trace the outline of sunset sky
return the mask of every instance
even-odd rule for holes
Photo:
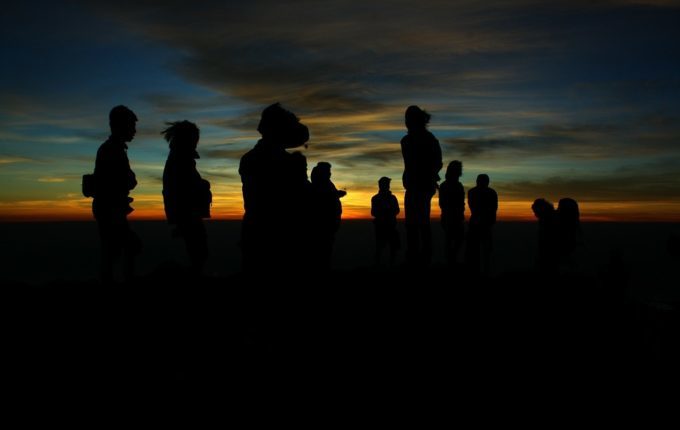
[[[139,116],[138,135],[127,152],[140,185],[130,194],[135,198],[133,219],[162,218],[161,176],[169,148],[160,134],[165,121],[190,120],[201,128],[199,172],[213,184],[215,219],[241,218],[242,202],[238,161],[259,139],[256,127],[262,108],[277,101],[298,115],[311,131],[309,147],[304,150],[310,169],[319,161],[331,162],[335,186],[348,189],[343,204],[346,218],[369,217],[370,200],[381,176],[391,176],[393,189],[403,207],[401,138],[404,134],[403,113],[408,105],[416,104],[432,113],[431,130],[441,143],[445,164],[454,159],[463,160],[465,190],[473,186],[478,173],[487,173],[500,198],[499,219],[532,219],[531,202],[539,196],[555,202],[566,196],[578,200],[584,220],[680,220],[680,0],[539,1],[535,0],[357,1],[353,0],[263,1],[27,1],[4,5],[0,20],[0,221],[18,220],[91,219],[90,200],[80,195],[81,174],[92,172],[97,148],[108,136],[108,112],[114,105],[125,104]]]

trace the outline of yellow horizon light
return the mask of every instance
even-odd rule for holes
[[[653,201],[651,202],[579,202],[582,222],[680,222],[680,202],[670,201]],[[91,199],[83,198],[73,198],[62,200],[44,200],[9,202],[0,202],[0,222],[14,222],[85,221],[94,219],[91,210]],[[342,218],[348,220],[370,219],[370,199],[378,190],[360,189],[349,189],[347,196],[342,199],[343,211]],[[231,192],[216,197],[213,203],[211,220],[240,220],[243,215],[242,199],[240,193]],[[166,220],[161,197],[148,195],[135,196],[133,206],[136,210],[129,216],[129,220]],[[536,221],[530,206],[534,200],[500,200],[497,219],[501,221]],[[436,196],[432,200],[431,218],[434,223],[440,218],[440,212]],[[403,194],[395,193],[399,202],[401,210],[399,218],[404,218]],[[464,215],[469,218],[469,208]]]

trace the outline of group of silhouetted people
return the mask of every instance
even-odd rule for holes
[[[331,180],[331,163],[321,161],[315,166],[308,178],[306,157],[300,151],[288,151],[306,145],[310,132],[296,115],[276,103],[264,109],[257,129],[262,137],[240,160],[239,171],[242,183],[244,210],[240,241],[243,269],[250,273],[284,274],[293,270],[304,260],[313,271],[330,271],[334,241],[341,222],[343,190],[338,190]],[[446,259],[451,267],[458,265],[458,256],[465,243],[464,261],[467,268],[476,273],[489,274],[492,245],[492,228],[496,221],[498,197],[487,174],[478,175],[476,185],[466,193],[470,212],[467,233],[465,229],[465,190],[460,181],[463,171],[463,163],[456,159],[448,164],[444,181],[440,184],[439,173],[443,166],[440,143],[427,128],[431,115],[417,106],[409,106],[405,113],[406,135],[400,140],[404,164],[403,177],[406,237],[406,263],[412,267],[426,267],[432,259],[432,234],[430,224],[431,199],[438,191]],[[137,116],[123,105],[112,108],[109,117],[111,135],[98,149],[95,167],[94,178],[93,208],[102,244],[102,277],[105,282],[113,281],[113,264],[122,257],[126,280],[134,276],[134,262],[142,247],[141,241],[128,224],[127,217],[132,211],[130,192],[138,184],[127,157],[127,144],[135,138]],[[212,195],[209,182],[201,177],[196,167],[200,131],[194,123],[186,121],[170,122],[162,133],[170,148],[163,174],[163,199],[167,222],[174,226],[172,236],[183,238],[193,273],[200,275],[209,255],[204,218],[209,218]],[[537,199],[532,207],[539,221],[539,252],[538,265],[542,271],[556,270],[560,262],[566,260],[577,245],[580,232],[578,206],[574,199],[561,199],[557,211],[545,199]],[[380,264],[384,248],[388,248],[390,265],[394,264],[401,244],[397,227],[397,216],[400,212],[398,200],[390,189],[391,178],[381,177],[378,182],[379,192],[370,199],[375,231],[375,265]]]
[[[296,115],[276,103],[263,110],[258,128],[262,137],[255,146],[241,158],[239,170],[243,187],[244,213],[240,243],[244,270],[255,274],[263,268],[284,274],[296,269],[301,262],[308,263],[312,270],[329,270],[335,235],[339,227],[342,211],[341,199],[347,192],[337,190],[331,179],[331,163],[320,162],[312,169],[310,182],[307,175],[307,160],[303,153],[287,151],[305,145],[309,138],[308,128],[300,122]]]
[[[305,144],[309,138],[308,130],[295,115],[276,103],[263,110],[258,129],[263,138],[242,157],[239,169],[243,185],[244,213],[240,243],[244,271],[255,272],[262,268],[271,269],[268,275],[290,271],[301,261],[307,260],[315,270],[329,271],[333,245],[342,214],[340,199],[347,193],[335,187],[331,180],[331,163],[319,162],[308,179],[306,157],[299,152],[287,152]],[[114,265],[122,256],[126,281],[133,277],[135,257],[141,252],[141,241],[128,224],[127,215],[132,212],[130,192],[138,184],[127,157],[127,144],[135,137],[137,117],[129,108],[121,105],[113,108],[109,115],[111,134],[98,150],[94,173],[94,183],[85,195],[93,197],[93,212],[98,225],[102,246],[102,280],[112,283]],[[208,257],[207,237],[203,219],[209,218],[212,196],[209,182],[201,177],[196,167],[197,151],[200,132],[195,124],[186,120],[169,123],[162,133],[170,148],[163,174],[163,199],[167,222],[173,226],[172,235],[184,239],[192,273],[200,275]],[[313,251],[308,253],[310,241]]]
[[[130,192],[137,184],[136,177],[130,166],[127,155],[128,143],[135,138],[137,117],[129,108],[121,105],[113,108],[109,115],[111,135],[98,149],[94,170],[93,213],[97,221],[102,247],[102,260],[101,277],[105,283],[114,282],[114,265],[122,256],[124,278],[129,281],[134,275],[135,257],[141,252],[142,244],[138,236],[129,226],[126,216],[132,212]],[[169,223],[174,226],[173,235],[184,238],[193,273],[200,273],[208,257],[207,237],[202,219],[210,216],[210,206],[212,199],[209,182],[201,178],[197,170],[195,161],[199,156],[196,150],[200,135],[198,127],[189,121],[168,122],[168,128],[162,132],[170,148],[163,175],[163,197],[166,216]]]
[[[457,257],[465,238],[467,243],[465,255],[466,266],[475,272],[488,273],[490,263],[491,243],[491,228],[495,222],[498,205],[497,193],[489,186],[489,176],[483,173],[477,177],[477,186],[468,192],[468,203],[471,213],[468,231],[465,235],[465,191],[459,180],[462,175],[462,162],[455,160],[448,164],[445,180],[440,186],[439,172],[443,166],[440,143],[427,128],[431,115],[417,106],[409,106],[405,113],[405,123],[408,133],[401,139],[401,149],[404,162],[403,185],[405,191],[406,263],[412,267],[425,267],[432,261],[432,235],[430,223],[431,198],[439,191],[439,203],[441,210],[441,220],[445,235],[445,250],[447,261],[453,268],[457,263]],[[391,264],[395,259],[395,254],[400,244],[396,224],[396,217],[399,212],[398,202],[390,191],[390,178],[384,177],[379,180],[379,193],[373,197],[371,212],[374,218],[376,241],[376,265],[380,261],[382,250],[389,244]]]
[[[538,198],[532,205],[532,209],[538,221],[539,228],[538,235],[538,249],[537,266],[540,272],[548,274],[564,271],[568,272],[574,270],[576,265],[574,254],[577,248],[583,244],[578,203],[572,198],[561,198],[556,210],[552,203],[543,198]]]

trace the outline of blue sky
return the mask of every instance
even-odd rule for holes
[[[310,146],[305,151],[310,168],[318,161],[331,161],[335,184],[350,191],[343,203],[350,216],[369,216],[366,209],[380,176],[400,177],[403,165],[398,143],[404,133],[403,112],[408,105],[417,104],[432,113],[431,130],[441,141],[445,162],[460,158],[464,164],[463,182],[467,190],[479,173],[488,173],[501,198],[500,218],[531,217],[530,202],[541,196],[553,201],[569,196],[581,202],[584,215],[593,219],[677,219],[680,208],[680,1],[421,1],[301,1],[202,2],[100,1],[27,2],[6,7],[0,19],[0,182],[0,219],[89,217],[88,200],[79,195],[80,175],[92,170],[97,146],[108,137],[107,116],[111,107],[123,103],[137,112],[139,132],[128,153],[141,184],[134,192],[138,217],[155,217],[161,212],[160,179],[168,148],[160,134],[165,121],[189,119],[201,128],[199,171],[212,182],[216,192],[215,211],[220,217],[238,217],[241,210],[238,158],[257,141],[257,116],[266,105],[277,101],[298,114],[311,130]],[[393,191],[403,192],[397,179]]]

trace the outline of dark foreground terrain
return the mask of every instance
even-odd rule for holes
[[[585,224],[587,250],[577,271],[570,275],[537,275],[532,269],[535,259],[535,226],[527,223],[501,223],[496,231],[492,273],[487,279],[470,276],[460,267],[450,269],[442,264],[440,237],[436,236],[434,265],[426,270],[372,269],[372,226],[367,222],[344,223],[336,243],[334,271],[325,275],[312,273],[304,255],[292,278],[263,270],[257,279],[239,274],[238,223],[209,223],[211,256],[203,279],[187,277],[182,262],[186,257],[181,243],[172,240],[164,223],[145,223],[136,226],[145,244],[136,281],[107,287],[97,282],[98,245],[94,223],[68,223],[57,225],[4,224],[0,230],[7,244],[2,250],[1,301],[6,322],[3,339],[3,386],[16,402],[26,405],[68,403],[71,412],[109,404],[110,398],[144,409],[161,397],[181,402],[193,397],[225,407],[294,403],[303,414],[321,405],[374,412],[377,404],[389,403],[408,410],[417,398],[442,411],[463,401],[484,409],[491,396],[501,403],[517,401],[533,411],[537,407],[528,398],[555,405],[554,392],[573,399],[626,389],[640,382],[675,390],[680,366],[680,284],[678,280],[678,246],[667,247],[669,234],[677,231],[677,225]]]
[[[95,282],[56,283],[39,286],[14,285],[4,288],[9,317],[5,367],[20,392],[60,396],[66,389],[82,393],[125,392],[127,396],[151,396],[160,393],[182,396],[215,392],[244,399],[265,395],[284,398],[301,389],[312,397],[347,391],[357,403],[382,398],[456,392],[467,396],[488,395],[489,390],[505,389],[562,390],[598,385],[625,384],[641,380],[664,381],[676,374],[680,361],[679,303],[643,302],[630,297],[616,271],[593,277],[566,277],[547,280],[528,272],[509,273],[485,279],[472,278],[459,271],[437,266],[428,271],[372,270],[337,271],[327,276],[306,275],[296,280],[263,276],[256,280],[239,274],[190,280],[179,267],[165,267],[138,279],[134,284],[104,287]]]

